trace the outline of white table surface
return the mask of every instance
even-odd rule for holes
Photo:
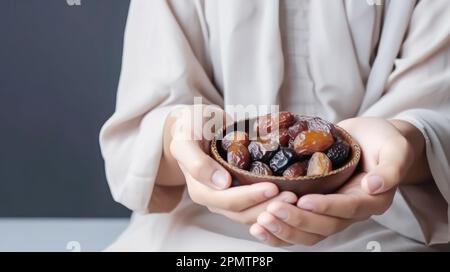
[[[126,227],[129,220],[128,218],[118,219],[74,218],[60,219],[48,218],[0,218],[0,252],[5,251],[56,251],[60,252],[75,251],[101,251],[115,240]]]
[[[124,231],[128,224],[129,218],[117,219],[75,218],[60,219],[50,218],[0,218],[0,252],[8,251],[19,252],[29,251],[36,252],[47,251],[66,252],[75,251],[92,252],[101,251],[109,245]],[[450,245],[434,246],[439,251],[450,251]]]

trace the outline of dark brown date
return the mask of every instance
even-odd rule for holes
[[[250,155],[247,148],[243,145],[239,143],[233,143],[228,147],[227,158],[227,162],[231,165],[245,170],[249,168],[250,162]]]
[[[253,161],[250,167],[250,172],[255,173],[253,174],[261,175],[272,176],[273,174],[273,173],[269,166],[266,164],[262,162],[258,161]]]
[[[276,152],[277,151],[279,147],[278,143],[269,141],[265,142],[257,141],[253,141],[248,145],[248,150],[250,154],[252,160],[257,161],[268,162]]]
[[[326,154],[331,161],[334,169],[338,168],[345,164],[349,156],[350,152],[350,147],[348,143],[341,139],[339,139],[327,150]]]
[[[248,134],[246,132],[238,131],[234,131],[225,135],[225,136],[222,140],[222,147],[224,150],[228,150],[229,146],[234,143],[239,143],[245,146],[248,146],[249,144],[250,143]]]
[[[273,172],[278,175],[281,175],[285,169],[295,161],[297,157],[295,153],[292,149],[286,148],[282,148],[275,154],[271,160],[270,159],[269,165]]]

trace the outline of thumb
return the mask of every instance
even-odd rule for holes
[[[390,138],[381,148],[378,155],[378,164],[366,174],[361,183],[362,189],[370,194],[379,194],[387,191],[399,185],[414,160],[412,149],[408,141],[403,137]]]
[[[192,178],[214,189],[225,189],[231,186],[231,176],[223,167],[204,152],[199,141],[187,141],[173,140],[171,146],[171,151],[174,157],[178,162],[182,171],[189,174]]]

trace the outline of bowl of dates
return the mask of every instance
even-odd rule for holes
[[[288,112],[279,112],[236,122],[219,130],[211,144],[211,156],[230,172],[234,179],[234,185],[247,185],[260,182],[271,182],[277,185],[281,191],[291,191],[300,196],[305,194],[316,193],[324,194],[334,192],[348,180],[355,170],[359,162],[361,155],[360,147],[350,134],[338,126],[317,117],[298,115]]]

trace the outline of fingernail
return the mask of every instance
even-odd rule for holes
[[[301,201],[303,200],[299,201],[298,206],[299,208],[310,211],[313,211],[315,207],[314,207],[313,203],[312,203],[308,201]]]
[[[259,234],[254,234],[252,235],[258,239],[258,240],[262,241],[266,241],[267,239],[267,238],[266,234],[262,233],[257,233]]]
[[[277,209],[274,213],[275,216],[282,220],[287,220],[288,218],[288,212],[286,210],[282,209],[278,210]]]
[[[274,223],[265,223],[264,225],[269,231],[273,233],[277,233],[280,229],[280,226],[278,224]]]
[[[227,174],[222,171],[219,170],[214,172],[211,178],[212,183],[219,188],[222,189],[226,188],[227,184]]]
[[[384,181],[382,177],[375,175],[371,175],[366,178],[366,182],[367,188],[368,188],[370,193],[374,193],[381,189],[383,185]]]
[[[277,188],[273,187],[272,187],[269,189],[264,191],[264,196],[267,198],[271,198],[277,195],[278,191]]]
[[[297,200],[296,196],[292,194],[288,193],[286,194],[284,194],[281,199],[283,202],[290,203],[296,202]]]

